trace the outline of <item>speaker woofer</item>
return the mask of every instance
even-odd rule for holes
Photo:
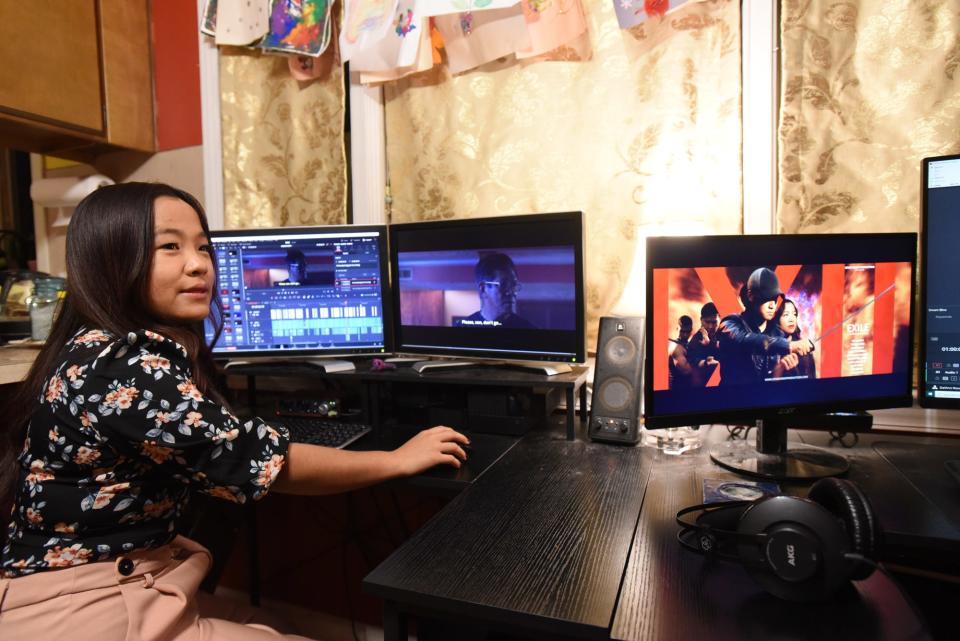
[[[631,339],[625,336],[619,335],[611,339],[608,343],[605,350],[605,356],[614,364],[620,366],[626,365],[637,358],[637,346]]]
[[[621,377],[612,377],[602,382],[598,390],[595,391],[596,398],[603,407],[607,410],[617,412],[621,411],[626,408],[637,391],[627,380]]]

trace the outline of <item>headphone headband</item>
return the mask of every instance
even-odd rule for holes
[[[745,508],[755,502],[743,500],[693,505],[682,509],[676,515],[676,523],[682,528],[678,534],[678,541],[685,547],[694,551],[729,560],[738,560],[739,556],[716,549],[720,541],[727,541],[734,540],[741,544],[751,544],[762,546],[768,537],[765,533],[744,533],[731,529],[718,527],[708,523],[703,523],[698,520],[703,516],[722,511]],[[690,519],[686,516],[695,512],[701,512],[696,518]],[[696,543],[689,541],[694,536],[690,533],[697,533]]]
[[[694,512],[701,511],[705,514],[708,514],[722,510],[748,506],[754,501],[746,500],[733,501],[706,503],[686,507],[677,512],[676,517],[676,521],[678,525],[685,529],[692,529],[704,527],[710,527],[709,525],[698,523],[696,519],[692,520],[682,518]],[[731,530],[731,534],[735,533]]]

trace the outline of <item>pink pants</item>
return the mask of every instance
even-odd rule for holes
[[[253,618],[250,611],[243,612],[241,608],[217,607],[215,598],[211,609],[204,603],[198,604],[197,589],[211,566],[210,552],[194,541],[178,536],[172,543],[154,550],[134,552],[114,560],[43,572],[12,579],[0,579],[0,635],[5,639],[61,638],[76,641],[199,641],[223,639],[243,641],[290,640],[309,641],[302,637],[281,634],[268,626],[247,622]],[[122,559],[133,561],[133,571],[129,573],[129,563],[124,564],[127,574],[120,573],[119,566]],[[209,610],[221,610],[221,618],[203,616]]]

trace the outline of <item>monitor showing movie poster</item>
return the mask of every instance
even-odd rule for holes
[[[914,234],[799,236],[734,236],[648,239],[648,347],[647,416],[654,419],[699,414],[709,419],[737,413],[759,417],[769,413],[859,409],[909,399],[912,373],[912,309],[916,238]]]

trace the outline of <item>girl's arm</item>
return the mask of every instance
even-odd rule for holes
[[[395,478],[412,475],[439,464],[446,464],[459,468],[466,455],[462,446],[469,444],[467,437],[448,427],[439,426],[420,432],[395,451],[350,451],[293,442],[289,448],[286,461],[272,486],[271,490],[282,493],[310,495],[329,494],[357,489]]]

